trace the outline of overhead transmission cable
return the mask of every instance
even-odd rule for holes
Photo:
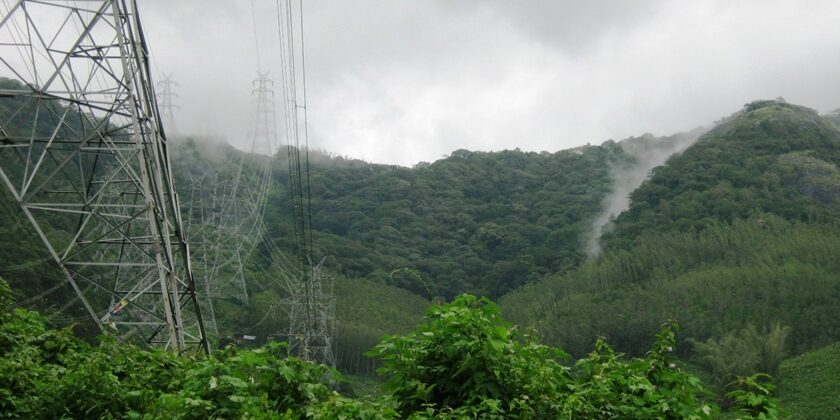
[[[250,4],[252,17],[252,23],[254,31],[255,51],[256,51],[257,67],[258,73],[262,74],[261,60],[260,53],[259,38],[258,34],[256,17],[255,6],[255,1],[251,0]]]
[[[298,68],[296,61],[296,43],[294,35],[295,20],[293,17],[291,0],[287,1],[276,0],[278,34],[281,48],[282,78],[284,86],[284,111],[286,122],[287,152],[290,175],[290,187],[293,199],[294,221],[294,229],[297,240],[297,248],[302,268],[311,265],[312,248],[311,233],[311,204],[306,113],[305,85],[301,90],[304,96],[298,101],[298,82],[296,75]],[[303,135],[303,145],[306,149],[305,161],[301,162],[301,135]],[[299,109],[303,109],[303,134],[301,130]],[[302,24],[302,2],[300,2],[298,22]],[[301,79],[305,82],[305,67],[300,67]],[[301,65],[305,63],[302,54]]]
[[[313,252],[312,225],[311,195],[310,172],[308,129],[307,89],[306,74],[305,42],[303,18],[303,1],[300,0],[299,13],[301,48],[301,61],[303,116],[305,149],[306,179],[307,207],[308,217],[309,249],[308,254],[311,256]]]
[[[334,331],[334,301],[331,287],[328,291],[322,288],[321,265],[322,261],[316,264],[313,260],[313,244],[309,149],[307,112],[305,62],[303,27],[303,5],[301,0],[275,0],[277,22],[281,56],[281,77],[283,81],[285,130],[289,171],[289,188],[293,210],[293,225],[296,254],[301,274],[287,282],[291,294],[289,332],[290,345],[298,351],[304,358],[330,364],[334,363],[333,343]],[[295,37],[300,30],[300,38]]]

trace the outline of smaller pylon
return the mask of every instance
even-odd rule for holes
[[[250,302],[248,283],[246,279],[249,258],[264,236],[262,221],[272,180],[272,154],[276,152],[277,138],[273,81],[268,78],[268,73],[258,73],[258,78],[253,81],[251,89],[254,103],[252,126],[248,131],[248,152],[228,154],[211,166],[195,168],[198,174],[190,178],[189,203],[183,208],[187,216],[187,230],[191,241],[193,265],[197,281],[204,289],[202,305],[207,311],[206,327],[217,336],[220,332],[215,319],[215,306],[223,300],[248,306]],[[172,84],[166,85],[161,84],[161,97],[172,91]]]
[[[175,116],[175,109],[181,109],[175,102],[175,98],[179,97],[176,90],[180,85],[172,79],[172,73],[164,75],[162,80],[158,81],[156,86],[157,90],[158,104],[164,126],[170,135],[175,135],[178,133]]]
[[[254,153],[272,156],[275,151],[277,139],[276,134],[275,100],[274,81],[268,78],[268,72],[262,73],[258,72],[258,78],[253,80],[252,85],[252,92],[255,102],[255,116],[252,133],[252,141],[249,152]]]
[[[323,260],[316,265],[305,268],[309,272],[295,274],[295,270],[283,270],[288,297],[280,302],[286,309],[289,319],[289,325],[286,331],[279,335],[288,342],[290,353],[307,360],[316,362],[335,367],[334,341],[336,330],[334,283],[332,277],[322,271]]]

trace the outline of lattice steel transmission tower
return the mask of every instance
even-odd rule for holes
[[[249,292],[246,278],[246,264],[254,249],[264,237],[265,229],[262,219],[271,182],[272,166],[272,156],[276,149],[277,140],[273,83],[264,72],[252,83],[252,95],[254,99],[254,110],[251,128],[248,135],[250,153],[242,153],[226,159],[219,166],[204,168],[203,172],[191,179],[190,197],[185,209],[188,215],[188,232],[193,249],[195,276],[204,289],[203,305],[207,310],[207,328],[218,336],[219,330],[215,320],[215,308],[219,300],[232,300],[244,305],[249,305]]]
[[[252,96],[254,96],[254,118],[253,127],[251,131],[251,153],[256,153],[271,156],[275,153],[277,145],[276,111],[275,100],[274,81],[268,78],[268,72],[264,73],[258,73],[258,78],[252,81]]]
[[[163,75],[163,80],[157,81],[157,94],[162,123],[167,128],[170,135],[178,134],[175,116],[175,110],[180,108],[175,102],[175,98],[179,96],[176,91],[179,84],[172,79],[172,74]]]
[[[152,83],[147,48],[135,0],[42,1],[32,0],[0,1],[0,74],[9,78],[0,80],[0,107],[4,111],[0,123],[0,179],[42,241],[58,269],[73,289],[89,316],[98,327],[129,341],[140,341],[179,352],[194,348],[209,352],[190,264],[190,257],[171,171],[166,139]]]
[[[334,340],[336,332],[335,299],[332,278],[322,270],[323,260],[316,265],[306,268],[308,272],[290,276],[287,271],[285,279],[288,297],[281,302],[287,308],[289,320],[288,330],[283,334],[289,344],[290,352],[297,355],[306,360],[316,361],[331,366],[335,366]]]

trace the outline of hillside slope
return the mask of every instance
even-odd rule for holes
[[[651,177],[632,194],[632,203],[628,211],[617,218],[613,232],[604,239],[608,246],[629,247],[633,239],[642,233],[673,231],[689,232],[699,230],[714,222],[729,222],[759,213],[770,213],[786,219],[810,222],[835,222],[840,208],[840,132],[811,109],[778,101],[756,101],[745,106],[743,110],[726,119],[700,138],[696,144],[655,170]]]
[[[840,417],[840,369],[840,343],[836,343],[782,362],[780,369],[777,395],[783,407],[792,418],[822,420],[834,419]]]
[[[534,325],[548,341],[578,355],[590,349],[596,335],[606,336],[618,349],[637,354],[649,348],[650,338],[664,320],[675,319],[684,325],[680,339],[717,337],[750,323],[762,327],[776,321],[792,328],[790,352],[799,354],[840,340],[840,218],[840,133],[828,121],[807,108],[776,101],[758,101],[731,116],[654,172],[631,196],[630,208],[612,221],[611,196],[622,189],[618,178],[641,167],[650,153],[679,151],[671,142],[681,139],[644,137],[551,153],[457,151],[434,163],[408,168],[372,164],[311,152],[312,217],[316,258],[326,257],[326,269],[338,273],[339,357],[342,368],[368,374],[374,366],[360,355],[382,335],[404,331],[422,316],[422,309],[431,298],[467,292],[501,298],[507,316],[520,324]],[[287,162],[282,152],[273,159],[274,179],[264,220],[270,232],[247,267],[253,302],[249,308],[232,301],[220,306],[217,314],[224,336],[258,335],[262,339],[283,329],[286,320],[277,307],[284,296],[270,259],[273,251],[293,251]],[[63,314],[55,323],[73,322],[73,307],[55,311],[74,296],[52,275],[37,241],[1,242],[0,253],[7,262],[0,270],[23,295],[36,298],[26,303]],[[217,161],[242,155],[230,146],[186,141],[174,145],[172,153],[176,181],[215,167]],[[0,231],[14,238],[35,238],[18,217],[0,219]],[[605,254],[587,261],[583,247],[605,223]],[[4,211],[14,213],[16,208],[5,196]]]
[[[742,328],[748,323],[764,328],[776,320],[792,328],[790,350],[799,353],[840,340],[840,253],[838,235],[840,184],[837,166],[840,161],[840,133],[810,109],[775,101],[753,102],[701,137],[698,142],[654,171],[652,176],[633,194],[630,209],[615,220],[614,230],[605,237],[607,253],[575,270],[517,290],[502,299],[503,306],[514,321],[536,326],[549,341],[575,353],[584,349],[601,334],[626,352],[640,352],[646,344],[644,336],[669,318],[684,324],[682,337],[703,340]]]
[[[314,156],[310,173],[313,232],[316,254],[328,257],[328,265],[348,276],[363,277],[401,287],[429,297],[440,296],[449,297],[464,292],[497,297],[516,287],[577,265],[584,259],[582,247],[585,234],[611,184],[610,162],[628,158],[614,143],[551,153],[531,153],[512,151],[492,153],[457,151],[447,158],[413,168],[379,165]],[[279,190],[267,209],[266,220],[272,235],[286,249],[291,249],[288,198],[286,175],[279,169],[275,184]],[[393,271],[404,268],[414,270],[419,276]],[[284,161],[279,160],[278,167],[283,169]]]

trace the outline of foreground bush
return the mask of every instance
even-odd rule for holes
[[[288,356],[282,343],[272,343],[255,350],[227,349],[208,357],[177,356],[161,350],[150,350],[117,342],[106,336],[97,347],[76,339],[69,329],[54,330],[47,327],[45,319],[36,312],[12,308],[6,284],[0,278],[0,418],[157,418],[180,419],[229,418],[363,418],[392,417],[394,412],[386,406],[344,398],[329,388],[329,383],[338,378],[338,374],[327,367]]]
[[[274,343],[252,350],[228,348],[209,357],[190,357],[118,343],[106,337],[96,347],[76,339],[69,329],[51,330],[41,315],[24,309],[12,309],[7,286],[0,279],[0,418],[76,418],[189,419],[224,418],[283,419],[293,418],[342,419],[437,418],[620,418],[707,419],[717,413],[717,407],[704,401],[706,391],[698,378],[679,369],[673,356],[676,325],[664,325],[651,351],[643,358],[626,359],[599,340],[589,356],[573,364],[566,363],[566,353],[538,343],[532,335],[521,333],[501,319],[498,307],[488,300],[465,295],[448,304],[431,307],[425,322],[409,335],[386,337],[370,354],[383,359],[382,373],[387,379],[384,395],[374,402],[343,397],[330,387],[339,377],[333,369],[288,356],[284,344]],[[771,419],[778,410],[766,384],[730,397],[739,401],[743,414]],[[760,404],[753,404],[756,389],[762,392]]]
[[[595,351],[572,366],[560,364],[568,356],[560,351],[537,343],[529,334],[520,334],[501,318],[498,307],[489,300],[463,295],[450,304],[432,307],[425,323],[406,336],[387,337],[370,353],[385,361],[381,373],[388,378],[385,389],[393,396],[398,411],[405,416],[424,417],[543,418],[710,418],[716,411],[715,407],[699,400],[706,392],[698,378],[680,370],[672,357],[675,341],[674,326],[666,325],[658,335],[653,350],[643,359],[624,360],[603,341],[598,341]]]

